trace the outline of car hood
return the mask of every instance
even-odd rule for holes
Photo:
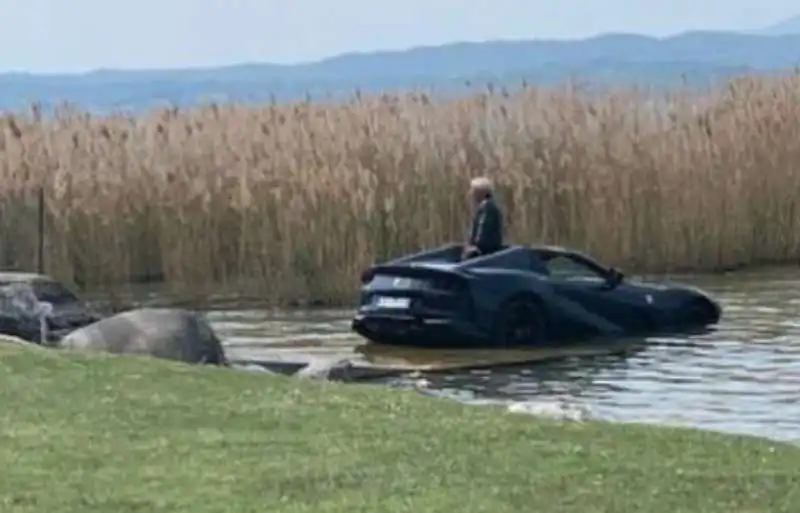
[[[656,292],[681,292],[693,297],[703,298],[715,303],[717,301],[705,291],[695,286],[681,283],[671,282],[659,282],[637,281],[631,281],[631,283],[646,289]]]

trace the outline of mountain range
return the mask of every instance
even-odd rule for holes
[[[216,68],[173,70],[100,70],[78,75],[36,75],[20,73],[0,74],[0,110],[19,109],[37,101],[45,108],[64,102],[98,111],[117,109],[137,110],[160,104],[188,105],[203,102],[239,101],[248,102],[280,101],[305,97],[324,98],[351,94],[356,89],[366,92],[428,87],[439,93],[451,94],[489,83],[511,87],[522,82],[549,84],[573,78],[599,83],[637,83],[642,85],[661,86],[683,83],[706,85],[736,74],[790,71],[800,66],[800,20],[799,16],[751,33],[694,31],[663,38],[632,34],[606,34],[579,40],[549,40],[462,42],[433,47],[419,47],[406,50],[345,54],[310,63],[286,65],[248,63]]]
[[[757,34],[766,35],[785,35],[800,34],[800,15],[797,15],[778,22],[774,24],[756,31]]]

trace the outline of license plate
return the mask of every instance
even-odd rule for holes
[[[410,303],[410,298],[386,297],[378,297],[376,304],[379,308],[404,309],[408,308]]]
[[[413,280],[409,278],[398,277],[393,279],[392,284],[394,288],[402,289],[406,289],[411,288],[413,284]]]

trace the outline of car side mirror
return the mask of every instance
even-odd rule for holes
[[[623,282],[624,278],[624,273],[617,269],[612,267],[609,270],[608,274],[606,278],[606,282],[609,288],[613,289]]]

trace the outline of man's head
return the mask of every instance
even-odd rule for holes
[[[493,186],[491,180],[487,177],[476,177],[471,180],[470,185],[470,196],[475,203],[479,203],[493,194]]]

